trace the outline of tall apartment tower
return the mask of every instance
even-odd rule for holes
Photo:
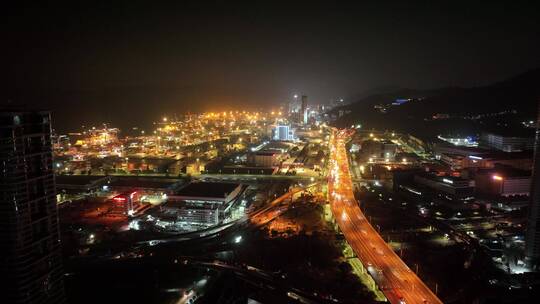
[[[539,105],[535,140],[534,151],[534,162],[532,176],[530,196],[530,201],[526,237],[526,256],[534,268],[538,268],[540,265],[540,193],[540,105]]]
[[[301,119],[304,124],[307,124],[307,120],[308,116],[307,107],[308,104],[307,97],[306,95],[302,95],[301,98]]]
[[[57,208],[54,177],[52,167],[51,128],[50,113],[46,111],[32,111],[0,108],[0,272],[4,282],[0,286],[2,303],[65,303]]]
[[[293,98],[289,103],[289,110],[288,108],[289,115],[295,115],[299,110],[298,104],[299,104],[298,100],[298,96],[296,93],[293,97]]]

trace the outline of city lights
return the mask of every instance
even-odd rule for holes
[[[334,1],[196,1],[167,1],[88,3],[81,6],[10,1],[3,19],[4,81],[0,111],[0,171],[2,176],[0,222],[5,303],[351,303],[431,304],[454,303],[526,303],[538,301],[540,282],[540,55],[540,11],[531,3],[406,1],[398,5],[358,1],[345,4]]]

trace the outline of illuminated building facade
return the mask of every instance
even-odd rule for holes
[[[293,141],[294,139],[294,131],[287,125],[278,125],[274,128],[273,133],[273,139],[279,141]]]
[[[243,188],[240,184],[228,183],[216,183],[194,182],[179,190],[176,194],[169,196],[168,201],[165,205],[161,207],[164,213],[169,216],[173,216],[178,224],[189,226],[201,226],[208,227],[216,225],[229,213],[233,202],[240,194]]]
[[[129,216],[134,215],[137,209],[140,205],[140,194],[136,191],[131,191],[129,192],[123,193],[112,198],[112,203],[113,205],[111,209],[111,214],[116,214],[125,216]]]
[[[502,167],[503,168],[487,169],[480,169],[475,175],[475,183],[477,192],[491,195],[502,196],[516,196],[529,195],[531,180],[530,171],[527,171]]]
[[[533,149],[534,144],[534,140],[533,138],[518,136],[508,136],[500,134],[492,133],[484,133],[481,138],[481,144],[486,146],[492,148],[506,152],[518,152]]]

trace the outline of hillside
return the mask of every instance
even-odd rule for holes
[[[334,114],[341,110],[352,111],[336,121],[336,125],[342,127],[359,123],[368,129],[395,130],[414,133],[423,136],[432,137],[438,134],[464,134],[471,135],[487,129],[498,128],[502,126],[515,129],[519,132],[519,123],[523,120],[535,119],[540,98],[540,69],[535,69],[507,80],[486,86],[469,88],[452,87],[430,90],[399,89],[391,93],[368,96],[358,101],[338,109],[334,109]],[[391,105],[398,99],[411,99],[399,105]]]

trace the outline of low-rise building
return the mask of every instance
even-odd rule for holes
[[[56,189],[58,193],[87,193],[97,191],[109,182],[110,182],[111,178],[110,176],[101,176],[79,175],[58,175],[55,177],[56,181]]]
[[[248,164],[258,167],[272,167],[279,166],[280,162],[281,162],[283,153],[278,150],[260,150],[262,151],[257,151],[249,153],[247,159]]]
[[[464,179],[459,177],[449,176],[438,176],[434,174],[430,173],[422,173],[414,176],[414,182],[437,191],[442,192],[457,198],[464,198],[472,196],[474,192],[475,185],[474,180]]]
[[[513,153],[508,152],[496,151],[470,147],[444,145],[438,144],[435,148],[435,156],[443,162],[450,166],[454,170],[458,170],[470,168],[493,168],[498,165],[510,166],[517,169],[526,170],[531,170],[533,162],[532,161],[532,151],[512,152]]]
[[[111,177],[111,178],[107,185],[108,190],[119,192],[125,192],[135,190],[146,193],[160,193],[169,195],[173,194],[182,185],[183,181],[182,180],[166,178],[155,177],[121,176]]]
[[[441,161],[449,166],[450,166],[451,170],[460,170],[465,168],[466,167],[467,157],[457,154],[453,154],[447,153],[449,154],[443,153],[445,154],[441,154],[440,159]]]
[[[437,159],[441,159],[443,154],[461,155],[467,157],[471,156],[475,156],[490,152],[490,150],[476,147],[472,147],[460,145],[455,145],[445,141],[441,140],[437,140],[433,145],[433,153]]]
[[[162,212],[170,217],[173,216],[176,222],[184,225],[208,227],[219,224],[225,217],[228,213],[234,200],[239,196],[243,188],[241,184],[227,183],[193,182],[168,197],[168,202],[161,207]]]
[[[483,194],[508,197],[509,196],[528,196],[530,191],[531,177],[531,172],[507,167],[496,167],[498,168],[482,169],[477,172],[475,176],[476,187],[476,191]]]
[[[141,206],[141,193],[137,191],[128,191],[118,195],[114,197],[110,200],[111,204],[108,214],[111,215],[126,216],[130,216],[134,215]]]
[[[478,142],[473,138],[469,136],[465,137],[453,136],[446,136],[438,135],[438,139],[449,143],[456,146],[474,147],[478,147]]]
[[[373,161],[377,161],[381,160],[388,161],[394,161],[397,149],[397,145],[390,141],[382,140],[384,141],[374,140],[367,140],[361,143],[361,154],[364,159],[370,159]]]
[[[494,168],[497,166],[507,166],[523,170],[531,170],[533,163],[532,158],[532,154],[529,150],[524,152],[516,152],[512,153],[502,152],[495,152],[480,154],[482,155],[469,156],[466,161],[465,166],[467,168]]]
[[[482,134],[481,140],[481,144],[491,148],[506,152],[517,152],[529,150],[532,150],[534,145],[534,138],[531,131],[530,136],[521,135],[517,136],[515,135],[510,135],[499,133],[485,132],[487,133]]]
[[[294,130],[288,125],[277,125],[273,130],[273,134],[272,138],[275,140],[280,141],[293,141],[294,139]]]
[[[192,182],[179,190],[174,194],[169,196],[172,200],[180,200],[197,203],[209,203],[221,205],[229,204],[240,192],[242,188],[241,184],[231,183],[196,182]]]
[[[218,225],[220,221],[219,213],[219,208],[217,205],[207,204],[200,205],[200,206],[191,204],[181,201],[170,201],[162,208],[165,215],[174,219],[175,222],[185,226],[204,226],[208,227]]]

